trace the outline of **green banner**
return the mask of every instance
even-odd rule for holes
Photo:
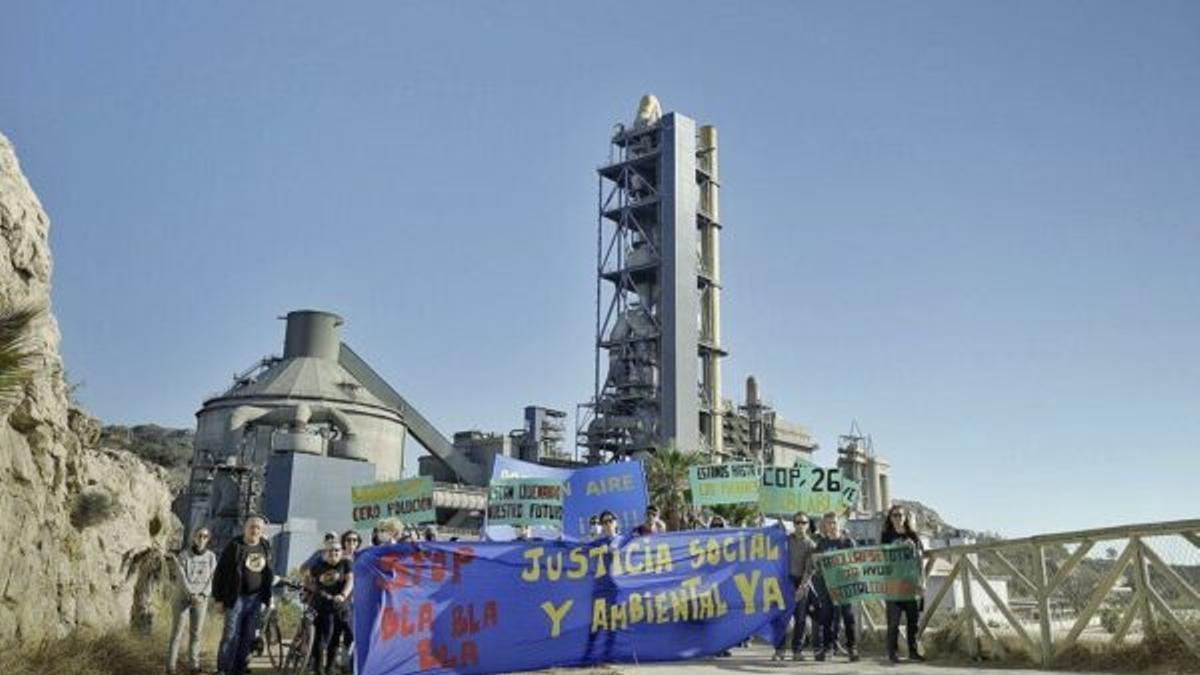
[[[831,512],[843,513],[853,507],[859,499],[860,489],[856,482],[842,478],[840,470],[836,468],[826,469],[800,459],[793,467],[764,467],[761,473],[759,495],[760,510],[768,516],[789,517],[798,512],[815,515]]]
[[[489,488],[487,515],[488,525],[535,525],[553,527],[561,529],[563,516],[564,482],[559,480],[540,478],[514,478],[510,479],[493,479]]]
[[[759,501],[759,467],[755,463],[728,463],[694,466],[689,469],[689,480],[692,504],[698,506],[729,504],[755,503]]]
[[[867,600],[888,600],[897,601],[918,599],[923,593],[921,574],[921,561],[915,546],[907,542],[889,545],[846,549],[819,554],[814,557],[818,572],[823,576],[833,602],[840,605]]]
[[[352,516],[356,530],[369,531],[383,518],[398,518],[406,524],[422,524],[436,521],[433,499],[433,480],[427,476],[351,487]]]

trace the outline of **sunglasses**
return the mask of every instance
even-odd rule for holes
[[[599,521],[603,524],[606,524],[616,522],[615,519],[611,518],[606,518]]]

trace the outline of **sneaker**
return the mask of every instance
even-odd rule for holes
[[[849,662],[857,662],[860,658],[855,648],[847,648],[847,654]]]
[[[824,650],[822,650],[815,653],[815,660],[823,663],[826,659],[826,654]]]
[[[782,650],[776,650],[773,655],[771,661],[785,661],[785,652]]]
[[[923,662],[927,659],[915,649],[909,651],[909,660],[916,662]]]
[[[899,663],[900,659],[896,652],[889,651],[887,656],[888,660],[892,663]]]
[[[806,661],[805,657],[801,651],[797,650],[792,652],[792,661]]]

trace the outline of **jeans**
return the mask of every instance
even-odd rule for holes
[[[908,650],[910,657],[917,653],[917,635],[919,612],[917,599],[906,601],[890,601],[886,602],[887,622],[887,650],[889,655],[896,653],[898,648],[900,614],[904,613],[906,620],[906,634]]]
[[[793,629],[790,646],[792,652],[800,652],[803,647],[809,611],[813,608],[819,608],[819,599],[816,593],[811,587],[806,588],[806,592],[797,599],[793,614]],[[778,638],[775,647],[777,651],[782,650],[787,634],[781,634]],[[798,588],[801,579],[797,577],[790,577],[793,588]],[[814,634],[820,635],[818,627],[814,624]]]
[[[227,675],[239,675],[247,671],[250,651],[260,619],[261,596],[256,594],[239,595],[233,606],[226,608],[221,644],[218,656],[218,670]]]
[[[183,595],[174,602],[172,610],[173,618],[167,665],[167,671],[175,671],[178,660],[178,653],[184,629],[184,621],[188,621],[189,635],[189,665],[194,670],[198,670],[200,665],[201,633],[207,610],[207,599],[197,606],[193,606],[189,595]]]
[[[836,642],[839,616],[845,627],[845,645],[849,651],[856,647],[856,622],[852,605],[834,605],[828,596],[823,596],[821,600],[820,614],[822,631],[820,651],[832,651]]]

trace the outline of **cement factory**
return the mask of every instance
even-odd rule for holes
[[[235,536],[246,513],[264,513],[278,534],[276,548],[284,569],[318,546],[323,531],[349,527],[348,494],[351,486],[401,478],[408,435],[429,453],[418,460],[418,474],[434,479],[438,529],[448,535],[477,536],[486,504],[485,491],[496,455],[562,467],[647,457],[668,445],[713,456],[713,462],[742,457],[777,467],[811,459],[818,446],[804,427],[787,421],[763,400],[755,377],[747,378],[742,403],[723,398],[721,363],[730,354],[721,340],[720,179],[717,129],[675,112],[663,114],[656,98],[647,95],[631,124],[618,124],[610,138],[608,159],[598,170],[594,386],[589,399],[577,406],[574,426],[562,410],[527,404],[521,428],[506,432],[460,431],[448,438],[341,338],[342,318],[330,312],[306,310],[287,313],[282,356],[268,356],[237,375],[228,390],[205,401],[198,413],[190,484],[176,507],[188,531],[207,523],[219,545]],[[888,464],[874,453],[870,439],[854,428],[839,439],[838,467],[863,487],[858,513],[871,519],[890,505]]]

